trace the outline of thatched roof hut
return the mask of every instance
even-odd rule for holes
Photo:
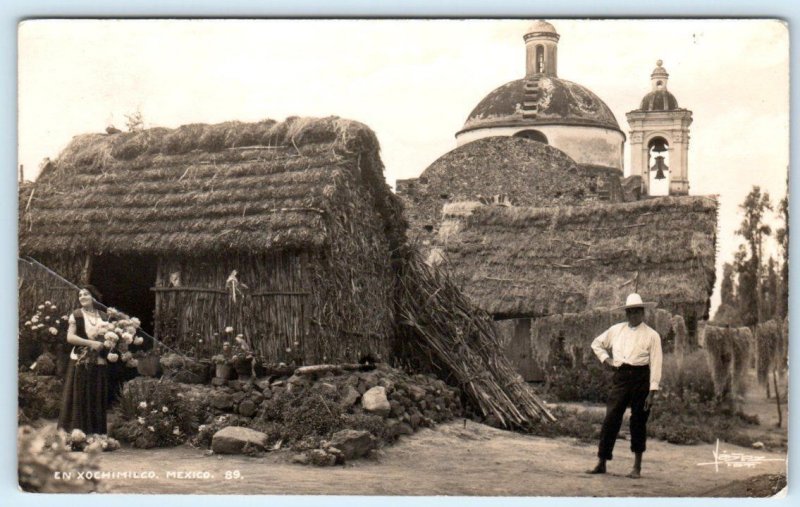
[[[208,338],[228,325],[247,335],[265,356],[275,360],[300,354],[307,361],[350,359],[365,351],[384,355],[389,350],[392,321],[390,252],[405,236],[400,203],[385,183],[378,142],[373,132],[363,124],[334,117],[318,119],[292,117],[283,122],[192,124],[173,129],[157,128],[128,133],[83,135],[75,138],[55,162],[45,169],[33,186],[20,191],[19,253],[37,258],[75,282],[91,282],[99,286],[109,302],[137,315],[149,311],[156,336],[171,345],[198,346],[211,352],[217,345]],[[241,292],[236,302],[229,277],[235,269]],[[72,294],[62,303],[73,305]]]
[[[619,306],[629,292],[638,291],[647,300],[658,302],[659,307],[688,318],[705,316],[715,279],[714,271],[717,206],[716,200],[706,197],[663,197],[628,203],[600,204],[552,208],[481,206],[474,208],[468,216],[450,221],[448,235],[440,234],[441,256],[460,280],[469,298],[478,306],[498,318],[537,317]]]

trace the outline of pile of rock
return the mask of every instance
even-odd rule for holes
[[[281,398],[289,394],[298,397],[319,395],[337,404],[345,422],[347,415],[368,414],[383,425],[380,431],[371,433],[360,428],[349,428],[336,432],[316,448],[295,456],[294,462],[328,466],[364,456],[381,444],[374,434],[378,433],[385,442],[391,442],[401,435],[409,435],[418,429],[460,416],[462,412],[459,392],[433,376],[425,375],[410,375],[383,365],[369,371],[330,371],[303,373],[301,369],[289,376],[275,376],[248,381],[213,379],[213,386],[193,385],[184,393],[185,397],[208,400],[214,416],[227,415],[232,424],[247,426],[262,418],[265,411],[274,410]],[[241,453],[246,445],[248,450],[266,450],[268,442],[267,435],[251,429],[228,427],[214,433],[211,446],[215,453]]]

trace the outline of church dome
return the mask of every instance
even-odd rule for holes
[[[673,111],[679,109],[677,100],[674,95],[665,89],[650,91],[642,100],[639,109],[642,111]]]
[[[534,80],[522,79],[512,81],[501,86],[490,93],[472,110],[459,134],[472,130],[489,127],[518,127],[542,125],[572,125],[598,127],[621,131],[616,119],[608,106],[594,93],[585,87],[570,81],[551,76],[543,75]],[[528,113],[535,110],[535,114]]]
[[[555,34],[557,33],[555,27],[550,23],[546,21],[542,20],[535,20],[529,27],[526,33],[530,34],[537,33],[550,33]]]

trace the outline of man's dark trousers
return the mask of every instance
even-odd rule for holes
[[[615,443],[619,432],[624,414],[629,405],[631,409],[630,426],[631,446],[631,451],[635,453],[643,453],[646,448],[646,423],[650,412],[644,410],[645,400],[649,392],[650,382],[650,372],[649,365],[637,366],[624,364],[615,370],[607,404],[606,415],[602,426],[598,454],[599,458],[611,460]]]

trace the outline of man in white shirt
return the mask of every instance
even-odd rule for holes
[[[614,447],[626,408],[631,406],[630,428],[631,450],[635,455],[634,467],[627,477],[637,478],[641,476],[642,455],[646,448],[646,423],[661,379],[662,359],[661,340],[659,334],[643,322],[645,304],[637,293],[628,295],[624,308],[626,312],[627,322],[616,324],[594,339],[591,346],[598,359],[610,370],[614,372],[611,390],[608,397],[606,414],[601,431],[597,466],[587,473],[597,474],[606,473],[606,461],[611,460]]]

